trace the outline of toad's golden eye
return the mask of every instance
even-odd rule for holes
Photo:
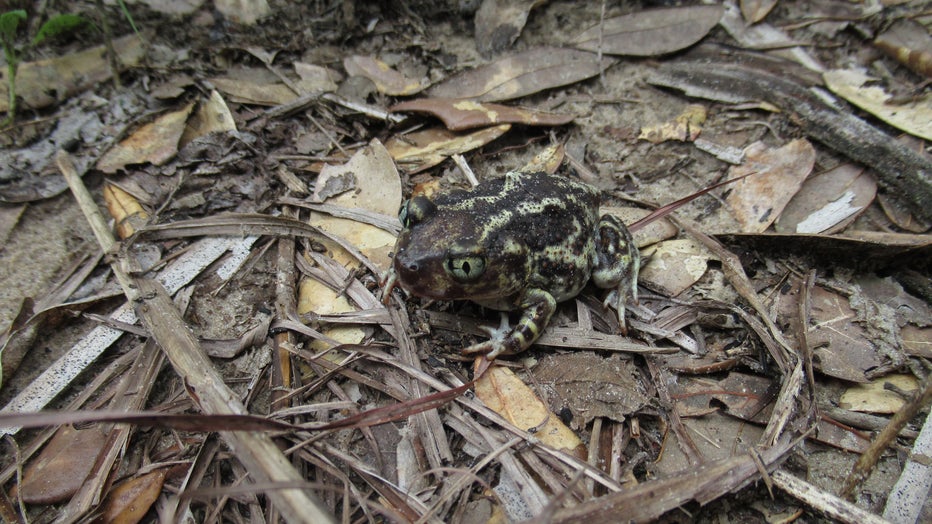
[[[429,216],[436,212],[436,205],[427,198],[423,196],[417,196],[404,202],[399,211],[399,220],[402,224],[404,228],[409,228],[424,220]]]
[[[463,283],[473,282],[479,279],[484,273],[486,269],[486,261],[484,257],[476,255],[462,255],[460,256],[451,256],[445,261],[444,268],[456,281]]]

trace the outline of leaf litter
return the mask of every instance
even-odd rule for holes
[[[31,516],[47,511],[66,522],[104,511],[111,520],[137,520],[163,510],[177,518],[321,521],[340,519],[462,521],[481,515],[516,520],[547,515],[554,521],[648,521],[680,508],[703,520],[759,518],[785,509],[854,522],[903,512],[920,521],[928,494],[904,488],[885,498],[902,470],[904,484],[915,481],[913,464],[884,449],[893,441],[879,432],[892,417],[902,445],[928,455],[921,438],[931,320],[927,304],[929,246],[924,151],[893,143],[891,131],[858,109],[807,91],[820,77],[775,78],[785,64],[703,45],[703,62],[673,54],[703,39],[791,56],[813,70],[848,68],[854,55],[893,72],[891,90],[920,83],[889,59],[855,53],[861,43],[847,40],[819,56],[826,68],[797,44],[831,31],[827,18],[803,20],[801,3],[746,2],[652,10],[531,2],[509,7],[490,0],[475,14],[476,34],[442,13],[363,6],[300,17],[301,5],[245,12],[224,4],[231,35],[252,35],[234,48],[216,50],[195,7],[185,36],[154,37],[164,46],[214,57],[167,78],[170,105],[137,98],[124,105],[83,104],[104,126],[101,143],[71,140],[73,159],[54,157],[77,195],[83,184],[104,194],[124,244],[113,244],[105,223],[93,217],[102,246],[82,243],[81,252],[106,254],[107,272],[96,257],[35,308],[20,293],[21,313],[4,338],[1,426],[19,445],[5,456],[0,514],[16,520],[14,500],[21,495]],[[528,164],[539,153],[548,172],[574,173],[602,189],[608,213],[624,198],[649,208],[743,173],[754,175],[699,198],[635,234],[646,256],[640,304],[631,304],[627,336],[591,291],[561,306],[535,348],[506,362],[464,362],[459,353],[495,318],[473,304],[430,304],[395,296],[384,306],[378,288],[399,226],[393,218],[402,197],[461,186],[469,163],[481,179]],[[23,173],[49,159],[63,141],[37,141],[31,158],[22,145],[7,177],[23,187],[10,202],[44,199],[65,188]],[[19,249],[25,224],[72,228],[36,211],[74,204],[61,197],[14,213],[6,253]],[[85,458],[86,478],[45,493],[37,464]],[[851,402],[854,385],[902,376],[912,378],[916,391],[901,386]],[[50,348],[47,358],[13,357],[12,342]],[[885,26],[871,26],[867,10],[848,21],[883,42]],[[18,145],[52,131],[38,122],[15,130]],[[89,432],[90,449],[46,444],[69,436]],[[746,150],[725,162],[707,153],[715,144]],[[121,307],[113,298],[114,274],[131,300]],[[143,270],[135,258],[146,251],[163,259]],[[849,476],[850,461],[836,448],[865,455]],[[1,275],[14,295],[28,279]],[[67,104],[47,110],[57,120],[75,109]],[[76,99],[95,94],[81,87],[60,92]],[[59,434],[18,429],[63,424]],[[84,281],[82,295],[105,297],[84,303],[71,296]],[[602,55],[651,56],[656,62],[623,60]],[[912,68],[920,54],[892,53]],[[735,511],[735,497],[753,498],[756,504]],[[55,410],[42,420],[27,417],[44,406]],[[857,404],[882,417],[858,418]],[[443,129],[410,112],[441,118]],[[96,214],[92,199],[83,199],[84,213]],[[717,101],[697,107],[693,94]],[[558,46],[574,41],[588,52]],[[635,131],[612,136],[622,124]]]

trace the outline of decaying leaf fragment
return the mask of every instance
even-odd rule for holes
[[[605,20],[601,26],[597,25],[586,30],[576,38],[574,47],[590,51],[601,51],[608,54],[632,56],[656,56],[687,48],[702,39],[719,21],[724,13],[724,8],[719,5],[696,5],[692,6],[639,11],[631,14]]]
[[[807,337],[813,352],[814,364],[823,374],[854,382],[867,382],[866,372],[881,365],[881,360],[867,332],[859,323],[856,312],[851,308],[846,297],[820,287],[814,287],[811,294],[812,305],[811,324]]]
[[[596,54],[578,50],[555,47],[536,47],[518,54],[501,58],[483,66],[454,76],[431,88],[428,92],[431,97],[440,98],[468,98],[486,102],[507,100],[522,97],[532,93],[581,81],[597,75],[616,61],[605,57],[600,64]]]
[[[425,83],[421,81],[407,78],[380,60],[370,56],[353,55],[344,58],[343,65],[348,74],[352,76],[362,76],[371,80],[375,85],[379,92],[394,96],[408,96],[418,93],[426,87]]]
[[[642,128],[638,139],[657,144],[669,140],[688,142],[694,141],[699,135],[707,117],[707,111],[704,105],[692,104],[685,108],[683,112],[672,121]]]
[[[433,98],[422,98],[396,104],[389,109],[393,112],[408,112],[429,114],[441,119],[447,128],[453,131],[458,131],[501,124],[517,124],[543,126],[556,126],[566,124],[572,121],[575,116],[543,112],[498,104],[459,99]]]
[[[503,124],[496,126],[482,129],[466,134],[461,134],[437,128],[410,133],[400,137],[393,137],[386,142],[385,146],[399,167],[408,173],[415,173],[437,165],[453,154],[462,153],[478,148],[494,140],[509,130],[511,124]]]
[[[757,174],[734,183],[726,199],[730,209],[744,232],[763,232],[778,217],[792,196],[797,192],[815,164],[815,149],[806,139],[797,139],[777,149],[769,149],[762,143],[758,142],[751,145],[746,149],[746,161],[744,165],[731,167],[728,178],[735,178],[752,173]]]
[[[486,57],[510,47],[520,34],[527,20],[530,11],[539,5],[543,4],[546,0],[484,0],[477,11],[475,19],[475,39],[478,50]]]
[[[572,427],[585,427],[596,417],[603,417],[617,421],[621,421],[647,404],[649,399],[636,367],[631,360],[626,360],[617,354],[607,358],[592,352],[571,352],[557,355],[550,354],[542,358],[533,371],[536,381],[545,393],[545,398],[552,399],[554,411],[568,406],[573,415]]]

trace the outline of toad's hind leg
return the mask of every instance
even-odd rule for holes
[[[629,295],[633,300],[637,301],[637,281],[640,265],[640,254],[627,227],[613,215],[603,215],[596,228],[592,280],[595,285],[604,289],[612,289],[605,301],[606,306],[611,305],[615,306],[622,331],[626,333],[625,314],[625,304]]]

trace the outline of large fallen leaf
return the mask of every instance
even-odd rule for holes
[[[209,80],[217,89],[229,95],[231,101],[241,103],[270,106],[283,105],[294,101],[299,97],[291,88],[280,82],[264,81],[262,79],[244,78],[217,77]]]
[[[101,45],[84,51],[53,58],[20,64],[17,70],[16,81],[16,93],[23,101],[23,106],[31,108],[40,108],[48,106],[109,79],[113,73],[107,60],[105,48]],[[118,63],[124,67],[132,67],[140,63],[145,54],[142,38],[135,35],[130,35],[114,40],[113,46],[118,56]],[[6,76],[7,68],[3,67],[0,71],[0,111],[9,111],[8,82]]]
[[[932,95],[928,94],[910,102],[901,104],[888,103],[892,97],[876,84],[876,80],[860,70],[832,70],[824,73],[823,77],[830,90],[883,121],[905,132],[927,140],[932,140]]]
[[[867,382],[866,372],[879,366],[881,361],[874,346],[871,342],[867,332],[859,323],[856,312],[849,306],[849,299],[820,287],[814,287],[811,294],[812,303],[808,342],[813,352],[813,358],[816,368],[826,375],[854,382]]]
[[[674,52],[690,46],[702,39],[718,23],[725,11],[720,5],[698,5],[681,7],[639,11],[635,13],[605,20],[603,24],[591,27],[576,38],[574,45],[580,49],[603,52],[610,54],[634,56],[654,56]]]
[[[876,195],[877,187],[876,181],[860,166],[846,163],[806,180],[784,209],[775,225],[776,231],[783,233],[830,233],[841,229],[852,221],[870,205]]]
[[[472,98],[481,101],[499,101],[522,97],[532,93],[581,81],[596,75],[613,64],[616,60],[603,58],[600,66],[597,54],[583,51],[554,47],[537,47],[515,55],[508,56],[472,70],[456,75],[433,87],[428,92],[431,97],[442,98]]]
[[[393,96],[408,96],[418,93],[426,87],[426,83],[421,81],[407,78],[381,61],[371,56],[352,55],[344,58],[343,63],[345,69],[350,76],[362,76],[371,80],[375,85],[379,92]]]
[[[108,174],[112,174],[132,164],[150,163],[157,166],[166,163],[176,155],[180,139],[185,129],[187,119],[194,106],[193,102],[179,110],[167,113],[133,131],[131,135],[107,151],[97,164],[97,169]]]
[[[106,439],[106,435],[97,424],[77,431],[71,424],[61,427],[36,459],[28,465],[23,474],[23,479],[20,485],[20,492],[25,502],[33,504],[50,504],[67,500],[78,490],[92,470],[102,446]]]
[[[399,167],[407,173],[415,173],[432,167],[442,162],[451,155],[467,152],[482,146],[494,140],[509,130],[511,124],[502,124],[497,126],[486,128],[467,134],[460,134],[438,128],[429,129],[391,138],[386,142],[385,146]]]
[[[510,47],[520,34],[532,9],[546,1],[542,0],[484,0],[476,12],[475,21],[475,35],[476,45],[481,54],[486,57]]]
[[[400,177],[388,152],[378,140],[373,140],[370,144],[353,155],[349,161],[340,166],[325,166],[318,178],[315,194],[319,194],[329,180],[340,181],[344,186],[352,189],[329,199],[327,203],[346,208],[358,208],[382,214],[394,215],[400,206],[402,193]],[[391,262],[389,254],[395,243],[395,235],[371,225],[322,213],[313,212],[309,220],[311,225],[342,238],[354,246],[383,271],[387,270]],[[342,292],[337,292],[315,279],[305,277],[300,284],[297,309],[299,313],[313,312],[323,314],[351,312],[356,310]],[[366,331],[356,326],[335,326],[324,329],[323,333],[332,339],[345,343],[358,343],[367,335]],[[358,266],[358,261],[334,242],[322,241],[335,260],[345,266]]]
[[[637,368],[630,359],[624,359],[618,354],[606,357],[590,352],[571,352],[557,355],[550,355],[543,357],[533,371],[536,380],[547,398],[552,399],[554,411],[569,408],[573,415],[573,427],[586,427],[594,417],[603,417],[622,422],[629,415],[644,407],[650,399],[640,378]]]
[[[326,184],[328,180],[352,179],[351,189],[327,200],[326,203],[345,208],[359,208],[384,215],[395,216],[401,204],[402,198],[401,180],[388,151],[378,140],[373,140],[369,145],[356,153],[345,164],[338,166],[325,166],[318,178],[316,191]],[[386,271],[392,261],[388,255],[395,242],[395,236],[380,228],[354,220],[313,212],[310,219],[310,224],[344,239],[357,248],[380,268]],[[344,265],[356,261],[351,256],[338,254],[344,250],[333,247],[334,258]]]
[[[733,184],[726,200],[733,214],[744,232],[763,232],[780,214],[791,198],[798,190],[813,168],[816,155],[813,147],[806,139],[797,139],[777,149],[769,149],[761,142],[752,143],[746,150],[746,162],[742,165],[730,168],[728,178],[735,178],[752,173],[757,173]]]
[[[546,126],[556,126],[568,123],[574,119],[574,115],[564,115],[514,107],[491,103],[482,103],[471,100],[436,98],[423,98],[404,102],[394,105],[389,109],[393,112],[410,112],[434,115],[442,120],[447,128],[453,131],[458,131],[507,123],[516,124]]]
[[[492,366],[480,377],[475,386],[475,396],[487,406],[517,427],[524,430],[536,429],[535,434],[543,444],[558,449],[563,449],[578,456],[585,456],[585,446],[576,434],[563,424],[558,416],[551,412],[542,400],[509,369],[499,366]],[[483,360],[477,358],[477,363]]]

